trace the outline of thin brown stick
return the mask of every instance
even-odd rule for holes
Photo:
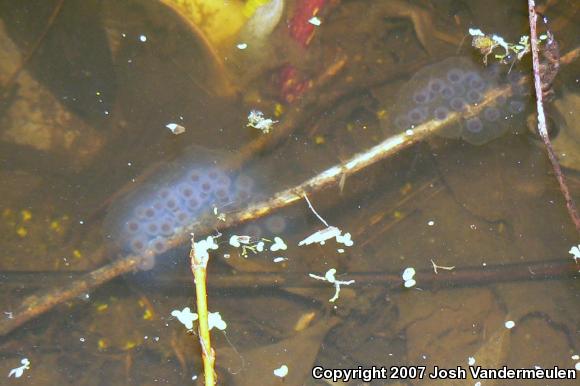
[[[357,154],[342,164],[331,167],[299,185],[280,192],[269,199],[255,204],[240,212],[229,215],[226,221],[215,223],[215,217],[209,215],[188,227],[180,234],[167,241],[170,247],[176,247],[186,242],[191,233],[208,234],[216,229],[221,230],[268,215],[301,199],[304,195],[319,191],[339,182],[344,175],[351,175],[379,161],[392,156],[427,138],[448,125],[456,123],[462,115],[454,113],[442,121],[429,121],[418,126],[410,133],[401,133],[388,138],[366,151]],[[24,300],[23,305],[13,312],[13,318],[0,321],[0,336],[8,333],[28,321],[49,310],[56,305],[71,299],[116,277],[137,269],[145,260],[145,256],[128,255],[120,258],[114,262],[101,268],[69,285],[66,290],[58,289],[30,297]],[[511,87],[507,86],[486,92],[485,99],[479,104],[470,108],[462,116],[467,117],[478,115],[483,109],[492,104],[500,96],[511,97]],[[562,57],[562,63],[572,63],[578,56],[579,49],[575,49],[568,55]],[[31,308],[28,304],[35,304]],[[99,276],[104,276],[98,280]]]
[[[535,262],[499,264],[495,265],[459,267],[451,271],[440,270],[436,275],[432,268],[424,269],[418,269],[415,277],[423,288],[464,287],[523,281],[575,279],[580,277],[577,264],[569,258],[563,257],[557,260],[547,255],[545,260]],[[308,277],[309,272],[273,272],[269,271],[261,272],[238,272],[232,273],[213,273],[206,283],[207,288],[217,291],[226,290],[230,294],[235,290],[253,290],[278,288],[282,289],[297,288],[323,288],[328,286],[327,282],[312,280]],[[402,288],[401,272],[389,271],[358,272],[349,270],[348,277],[354,279],[359,286],[384,285],[391,289]],[[21,286],[23,282],[32,281],[42,285],[40,281],[45,280],[55,282],[72,277],[79,277],[87,272],[20,272],[2,271],[0,274],[15,285]],[[164,275],[155,277],[155,287],[162,291],[181,290],[184,286],[191,285],[191,275]],[[248,292],[242,291],[237,293],[243,296]]]
[[[26,298],[22,303],[19,308],[13,311],[11,318],[0,321],[0,336],[4,335],[26,322],[37,317],[50,310],[57,305],[88,292],[97,287],[117,277],[134,269],[142,258],[131,256],[113,262],[89,273],[83,276],[81,280],[76,280],[65,286],[37,295],[33,295]]]
[[[537,102],[536,105],[537,110],[538,132],[544,143],[551,163],[562,193],[565,199],[568,212],[578,232],[580,233],[580,217],[578,214],[575,203],[571,195],[556,155],[553,149],[548,133],[543,103],[542,81],[540,72],[539,52],[537,30],[537,14],[535,10],[535,0],[528,0],[529,19],[531,36],[532,57],[534,81]]]
[[[22,59],[20,63],[13,73],[5,80],[1,86],[4,90],[8,90],[12,85],[18,76],[32,58],[36,52],[42,42],[52,27],[55,20],[60,13],[64,2],[64,0],[58,0],[49,17],[44,28]]]

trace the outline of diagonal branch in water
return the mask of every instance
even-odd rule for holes
[[[0,81],[0,94],[7,91],[14,83],[20,74],[28,64],[40,47],[61,11],[65,0],[58,0],[49,16],[43,29],[22,58],[20,63],[10,76],[8,76],[4,81]]]
[[[471,117],[480,114],[484,108],[493,104],[498,97],[503,96],[509,98],[512,94],[512,88],[508,85],[487,92],[483,101],[478,106],[471,106],[464,114],[452,113],[443,121],[429,121],[403,133],[394,135],[364,152],[358,153],[344,163],[329,168],[298,185],[279,192],[267,200],[251,205],[246,209],[229,215],[226,220],[217,224],[217,230],[221,230],[265,216],[290,205],[309,194],[320,191],[330,186],[339,184],[342,178],[352,175],[417,143],[428,138],[449,125],[456,124],[461,117]],[[0,336],[5,335],[27,322],[47,312],[57,305],[81,295],[119,276],[135,270],[146,260],[146,256],[127,255],[80,278],[65,286],[30,296],[24,300],[19,308],[13,311],[12,318],[0,320]],[[179,235],[174,236],[168,243],[171,249],[188,241],[191,233],[204,235],[216,230],[215,217],[208,215],[186,229]],[[580,55],[580,47],[561,57],[561,64],[573,63]],[[102,248],[93,254],[103,254]],[[522,78],[522,82],[528,81]]]
[[[539,57],[539,53],[537,29],[537,14],[535,8],[535,0],[528,0],[528,7],[531,38],[532,56],[534,84],[536,95],[537,118],[538,126],[538,132],[544,143],[551,163],[562,193],[565,199],[568,212],[575,225],[577,231],[580,232],[580,217],[578,214],[575,203],[571,195],[556,155],[553,149],[548,133],[543,103],[543,87]]]

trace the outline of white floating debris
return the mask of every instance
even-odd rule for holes
[[[146,35],[143,35],[143,34],[139,36],[139,40],[142,42],[146,42],[147,40],[147,39]]]
[[[198,318],[198,314],[196,313],[191,312],[190,308],[189,307],[185,307],[182,311],[176,310],[172,310],[171,315],[175,317],[180,322],[189,330],[193,330],[193,322],[197,320]]]
[[[475,365],[476,361],[474,357],[468,357],[468,365],[471,366]]]
[[[261,241],[256,244],[256,250],[259,252],[263,252],[265,243],[262,241]]]
[[[213,207],[213,212],[217,219],[221,221],[226,221],[226,214],[222,212],[220,212],[218,207],[216,206]]]
[[[279,256],[281,257],[275,257],[273,260],[274,263],[280,263],[284,261],[286,261],[289,259],[284,257],[283,257]]]
[[[284,242],[280,237],[276,236],[274,239],[274,244],[271,245],[270,250],[274,252],[280,250],[285,250],[287,249],[287,245]]]
[[[186,131],[185,127],[175,123],[170,123],[165,126],[175,135],[178,135],[183,133]]]
[[[241,235],[232,235],[229,240],[229,244],[234,247],[238,248],[242,245],[240,244],[245,244],[245,245],[249,244],[251,240],[251,236]]]
[[[299,242],[298,246],[309,245],[315,243],[322,245],[324,245],[326,241],[335,238],[337,242],[345,245],[346,246],[352,246],[354,243],[351,238],[351,234],[349,233],[342,234],[342,231],[338,228],[334,226],[330,226],[326,220],[316,211],[308,198],[306,194],[303,195],[308,205],[311,210],[324,225],[326,225],[326,228],[317,231],[306,238]]]
[[[429,260],[431,261],[435,274],[438,274],[438,269],[451,270],[455,269],[455,266],[440,266],[435,263],[433,259]]]
[[[580,244],[576,246],[572,246],[569,252],[573,257],[574,261],[577,262],[580,260]]]
[[[30,362],[28,358],[23,358],[20,363],[21,363],[21,366],[11,369],[8,375],[8,377],[20,378],[23,375],[24,371],[30,369]]]
[[[575,370],[580,371],[580,362],[577,362],[575,365]]]
[[[298,246],[308,245],[312,244],[317,243],[324,245],[327,240],[334,238],[341,235],[341,231],[336,227],[330,226],[326,228],[318,231],[312,234],[303,240],[299,242]]]
[[[409,280],[413,278],[416,273],[415,269],[411,267],[405,269],[402,275],[403,280]]]
[[[473,28],[469,28],[469,34],[472,36],[485,36],[481,29]]]
[[[251,110],[247,118],[248,120],[247,126],[255,128],[261,131],[265,134],[269,133],[272,129],[273,125],[278,122],[273,120],[269,118],[265,118],[263,112],[256,110]]]
[[[414,277],[416,273],[415,269],[411,267],[407,267],[403,272],[402,277],[404,281],[404,285],[406,288],[410,288],[416,285],[416,280],[415,282]]]
[[[283,378],[288,374],[288,367],[285,365],[283,365],[273,371],[274,375],[278,377]]]
[[[321,21],[318,17],[314,16],[308,20],[309,23],[315,26],[319,26],[321,25]]]
[[[413,279],[411,279],[406,281],[405,280],[404,285],[407,289],[408,288],[414,287],[416,285],[416,281]]]
[[[340,285],[350,285],[355,283],[355,280],[343,281],[335,279],[336,269],[332,268],[326,272],[324,277],[320,276],[310,273],[309,276],[317,280],[326,281],[334,285],[335,287],[335,293],[333,297],[328,302],[334,302],[338,299],[340,291]]]
[[[407,136],[411,136],[414,135],[414,131],[411,129],[407,129],[405,132],[405,133]]]
[[[346,246],[352,246],[354,243],[351,237],[352,237],[350,233],[346,233],[342,234],[342,231],[338,228],[334,226],[330,226],[326,228],[318,231],[317,231],[301,241],[300,241],[298,245],[301,246],[317,243],[321,245],[325,245],[326,241],[334,238],[337,242]]]
[[[435,224],[436,223],[432,220],[429,220],[427,223],[428,226],[434,226]]]
[[[571,356],[571,359],[574,360],[580,360],[580,355],[576,354],[575,354]]]
[[[236,45],[237,48],[241,50],[245,50],[248,46],[248,44],[244,43],[240,43]]]
[[[208,318],[208,322],[209,328],[210,330],[214,328],[214,327],[218,329],[223,331],[227,328],[227,324],[222,318],[219,312],[214,312],[216,313],[209,312]]]
[[[199,319],[198,314],[191,312],[190,307],[186,307],[182,310],[173,310],[170,314],[179,320],[188,330],[193,330],[193,322]],[[208,312],[208,323],[210,331],[214,327],[222,330],[226,329],[227,324],[222,318],[219,312],[214,312],[216,313]]]
[[[510,320],[511,321],[506,321],[505,324],[504,324],[507,329],[511,329],[515,326],[515,322]]]
[[[338,235],[336,236],[336,240],[337,242],[345,245],[346,246],[352,246],[354,243],[351,238],[351,234],[347,232],[343,235]]]
[[[214,250],[218,249],[218,244],[214,242],[214,237],[209,236],[204,240],[197,242],[196,241],[194,245],[195,251],[195,256],[201,261],[201,265],[206,266],[209,259],[209,249]]]
[[[341,254],[345,252],[345,250],[341,248],[339,248],[338,247],[337,252]]]
[[[506,55],[509,54],[509,47],[507,42],[500,36],[494,34],[494,35],[491,36],[491,39],[499,46],[500,46],[505,49],[506,53]]]

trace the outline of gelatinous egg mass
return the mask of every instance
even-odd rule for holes
[[[459,125],[451,125],[440,130],[437,134],[449,138],[461,138],[474,145],[484,144],[503,135],[510,127],[510,118],[523,112],[529,102],[531,88],[529,84],[522,82],[523,75],[516,69],[508,66],[492,65],[486,67],[467,58],[453,57],[440,62],[430,65],[417,72],[402,88],[397,97],[397,103],[389,120],[383,121],[383,127],[392,135],[394,130],[400,132],[430,120],[444,120],[453,112],[461,113],[483,101],[486,92],[492,88],[509,84],[512,89],[512,96],[508,99],[500,96],[492,106],[486,107],[477,117],[461,118]]]
[[[215,166],[214,160],[199,162],[199,156],[195,159],[185,158],[169,164],[150,178],[148,183],[142,183],[135,192],[130,193],[111,207],[104,223],[105,233],[123,253],[131,253],[149,257],[141,269],[151,269],[155,264],[155,257],[169,249],[169,240],[176,235],[182,233],[185,227],[192,225],[197,218],[209,213],[216,207],[222,212],[237,209],[246,205],[255,194],[255,180],[248,175],[236,173],[227,173]]]

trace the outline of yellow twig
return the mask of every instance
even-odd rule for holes
[[[202,258],[196,254],[194,238],[192,234],[191,241],[191,248],[190,253],[191,269],[194,276],[194,280],[196,289],[196,297],[198,320],[198,330],[200,343],[202,351],[202,356],[204,367],[204,373],[205,385],[212,386],[216,384],[216,376],[214,368],[215,358],[215,351],[211,348],[211,343],[208,316],[206,281],[206,277],[207,259]]]

